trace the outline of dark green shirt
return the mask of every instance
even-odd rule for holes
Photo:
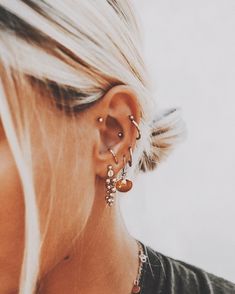
[[[194,266],[188,264],[181,261],[175,260],[153,250],[149,247],[145,247],[145,253],[148,257],[148,261],[144,263],[140,282],[141,286],[141,294],[212,294],[235,294],[235,284],[232,283],[208,273]]]

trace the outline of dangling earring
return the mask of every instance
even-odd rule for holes
[[[106,195],[105,200],[108,206],[111,207],[114,203],[114,198],[116,193],[116,189],[115,185],[117,180],[115,177],[112,165],[109,165],[107,169],[106,187]]]
[[[132,189],[133,184],[131,180],[127,179],[126,178],[126,158],[124,154],[123,159],[123,163],[124,165],[122,171],[121,179],[119,179],[116,183],[116,189],[120,192],[127,192]]]

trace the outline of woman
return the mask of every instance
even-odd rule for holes
[[[142,58],[139,33],[131,5],[128,0],[99,0],[95,1],[75,0],[58,1],[46,0],[1,0],[0,7],[0,179],[1,214],[0,239],[0,293],[19,293],[23,294],[40,293],[140,293],[144,294],[159,293],[235,293],[234,285],[194,267],[164,256],[131,237],[124,225],[118,208],[118,194],[130,190],[132,183],[128,178],[130,172],[152,170],[165,158],[183,132],[182,125],[175,109],[154,116],[149,79]]]

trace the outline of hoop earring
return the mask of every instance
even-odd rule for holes
[[[135,139],[138,140],[141,138],[141,133],[139,127],[139,126],[135,120],[133,115],[129,115],[129,118],[131,122],[136,128],[138,132],[138,137]]]
[[[130,160],[128,160],[128,163],[130,167],[132,167],[133,155],[132,147],[131,146],[128,148],[130,156]]]
[[[114,203],[114,198],[116,193],[116,189],[115,185],[117,180],[114,175],[114,173],[112,165],[109,165],[107,168],[106,188],[106,195],[105,200],[108,206],[111,207]]]
[[[124,166],[123,166],[121,178],[116,182],[116,189],[120,192],[126,192],[130,191],[133,185],[132,181],[128,179],[126,179],[126,168],[125,170],[126,166],[126,158],[124,154],[123,158],[123,162]]]
[[[116,164],[118,164],[118,160],[116,155],[114,151],[110,148],[108,148],[108,151],[111,153]]]

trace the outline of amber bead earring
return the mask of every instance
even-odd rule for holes
[[[130,191],[133,185],[132,181],[128,179],[126,179],[126,173],[127,175],[126,168],[126,157],[124,154],[123,159],[123,167],[121,177],[116,183],[116,189],[120,192],[126,192]]]

